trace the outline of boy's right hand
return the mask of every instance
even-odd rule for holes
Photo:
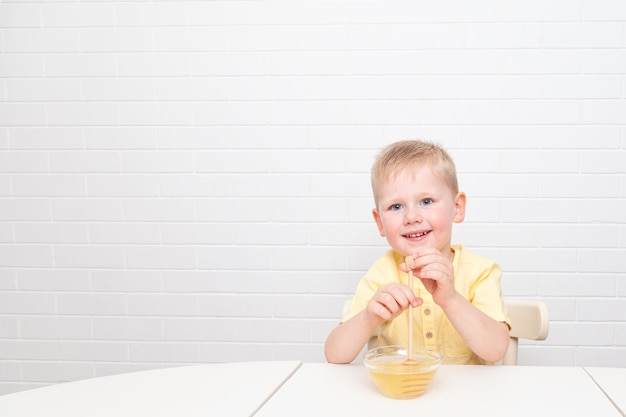
[[[366,307],[366,316],[368,321],[372,327],[377,327],[387,320],[391,320],[399,315],[411,305],[416,308],[423,303],[422,299],[415,296],[415,295],[407,285],[397,283],[393,283],[382,286],[378,289]]]

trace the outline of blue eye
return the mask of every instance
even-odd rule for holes
[[[433,200],[430,198],[426,198],[421,201],[421,205],[425,206],[429,205],[433,203]]]
[[[402,205],[400,204],[394,204],[389,207],[389,209],[392,211],[396,211],[401,209],[402,207]]]

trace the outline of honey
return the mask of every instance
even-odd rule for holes
[[[367,351],[363,357],[365,365],[380,392],[385,396],[396,399],[408,399],[417,397],[424,392],[436,373],[442,361],[441,354],[433,350],[423,347],[414,347],[412,358],[408,359],[406,347],[397,345],[373,348]]]
[[[382,394],[388,397],[396,399],[407,399],[414,398],[422,394],[426,389],[438,369],[427,365],[425,366],[426,361],[417,359],[414,364],[407,364],[404,357],[397,357],[392,359],[377,360],[375,368],[370,368],[369,371],[375,383]]]

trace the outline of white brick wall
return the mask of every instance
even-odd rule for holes
[[[440,141],[457,160],[461,185],[469,197],[467,220],[455,229],[455,240],[501,262],[505,296],[545,299],[552,319],[548,341],[522,344],[520,358],[523,364],[626,366],[626,3],[620,0],[496,1],[241,1],[83,2],[7,0],[0,2],[0,394],[65,381],[143,369],[200,362],[283,359],[323,361],[322,345],[359,277],[385,247],[371,219],[372,202],[368,173],[374,154],[387,143],[412,136]]]

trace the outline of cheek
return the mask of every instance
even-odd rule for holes
[[[381,230],[387,232],[398,229],[397,221],[398,223],[397,217],[399,216],[395,216],[389,213],[388,213],[381,218]]]
[[[438,226],[438,228],[442,229],[449,228],[453,222],[454,218],[454,213],[443,212],[432,218],[432,224],[430,225],[434,225]]]

